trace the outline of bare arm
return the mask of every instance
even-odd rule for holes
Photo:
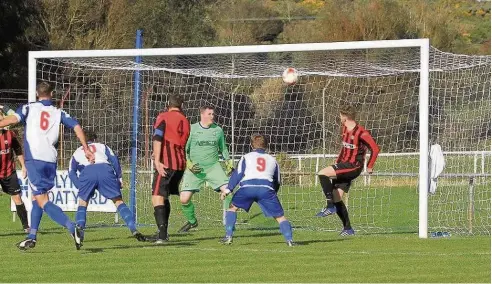
[[[162,142],[157,140],[154,140],[153,143],[153,152],[154,162],[155,164],[160,163],[160,159],[161,153]]]
[[[228,148],[226,144],[226,140],[225,139],[223,130],[221,129],[219,136],[218,144],[220,153],[221,153],[224,159],[224,160],[228,160],[231,158],[229,154]]]
[[[159,117],[154,130],[153,143],[153,152],[154,164],[155,168],[160,175],[162,176],[166,176],[166,171],[165,171],[163,163],[161,163],[161,153],[162,141],[164,140],[164,136],[166,129],[166,124],[165,120],[159,120]]]
[[[81,126],[77,124],[73,129],[77,137],[81,143],[87,159],[92,163],[94,163],[95,159],[95,156],[89,148],[86,140],[85,134]]]
[[[81,143],[83,147],[84,151],[89,149],[88,148],[88,147],[84,131],[83,131],[81,126],[80,125],[76,125],[74,128],[74,131],[77,137]]]
[[[18,155],[17,158],[19,162],[21,165],[22,169],[25,169],[25,160],[23,155]]]
[[[5,117],[0,117],[0,128],[2,128],[18,123],[19,121],[16,115],[10,115]]]
[[[17,158],[19,162],[21,165],[22,178],[25,179],[27,176],[27,170],[25,166],[25,160],[23,155],[18,155]]]
[[[27,172],[26,173],[25,160],[23,154],[22,147],[20,141],[18,140],[16,135],[15,132],[11,131],[12,137],[12,147],[15,154],[21,165],[22,174],[22,178],[26,178]]]
[[[367,172],[372,173],[374,165],[380,151],[379,147],[373,138],[368,131],[365,131],[361,136],[362,143],[366,145],[366,147],[368,147],[371,152],[371,153],[367,166]]]

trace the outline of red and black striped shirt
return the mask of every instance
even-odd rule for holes
[[[10,176],[16,169],[15,158],[14,154],[20,156],[18,155],[23,155],[22,148],[16,136],[13,131],[9,130],[1,129],[0,132],[0,179],[6,178]]]
[[[371,153],[367,166],[369,168],[373,168],[374,164],[376,160],[380,150],[378,146],[375,141],[367,130],[362,126],[357,124],[352,130],[348,130],[347,127],[343,126],[342,135],[342,148],[338,157],[337,163],[342,162],[349,162],[361,167],[364,163],[366,152],[369,149]]]
[[[188,120],[181,111],[167,111],[159,114],[154,125],[154,133],[153,140],[162,142],[161,155],[160,160],[166,169],[179,170],[184,170],[186,167],[186,162],[185,149],[186,143],[190,134],[190,124]]]

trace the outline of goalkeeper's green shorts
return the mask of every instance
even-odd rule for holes
[[[186,169],[184,175],[181,188],[181,191],[193,191],[197,192],[207,183],[208,186],[212,187],[215,191],[219,191],[221,186],[228,183],[229,179],[226,174],[220,163],[217,163],[213,165],[203,168],[202,172],[197,174],[193,174],[189,169]]]

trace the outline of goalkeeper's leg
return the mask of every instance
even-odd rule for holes
[[[179,230],[180,233],[188,232],[190,229],[195,228],[199,225],[198,224],[195,211],[195,206],[191,199],[194,193],[194,191],[193,191],[184,190],[180,192],[180,199],[182,211],[184,216],[186,217],[187,221]]]
[[[183,180],[180,195],[181,208],[184,216],[186,217],[187,221],[177,232],[186,232],[193,228],[197,227],[198,224],[195,212],[195,206],[191,200],[194,193],[199,191],[205,181],[205,173],[201,172],[197,174],[193,174],[189,169],[186,169],[183,176]]]
[[[219,192],[227,187],[229,180],[224,170],[221,165],[218,163],[213,166],[207,170],[206,174],[207,174],[206,178],[212,188],[217,192]],[[223,202],[223,226],[226,222],[226,210],[228,210],[232,199],[232,195],[227,195]]]

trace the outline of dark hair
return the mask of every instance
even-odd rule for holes
[[[49,83],[45,81],[43,81],[39,83],[36,88],[37,95],[40,97],[44,97],[51,96],[51,95],[53,91],[53,86]]]
[[[355,120],[357,112],[355,108],[351,105],[345,105],[340,108],[340,114],[344,115],[345,116],[349,119],[351,120]]]
[[[183,98],[181,96],[174,94],[170,96],[168,102],[168,107],[172,107],[181,108],[183,103]]]
[[[204,105],[206,106],[202,106],[199,108],[200,112],[201,113],[202,113],[208,109],[208,110],[212,110],[216,109],[214,107],[209,105]]]
[[[94,142],[97,138],[97,134],[92,130],[88,129],[84,129],[84,131],[86,138],[87,141],[91,141]]]
[[[251,137],[251,144],[254,150],[255,149],[266,149],[268,145],[268,144],[267,140],[265,136],[260,134],[253,134]]]

